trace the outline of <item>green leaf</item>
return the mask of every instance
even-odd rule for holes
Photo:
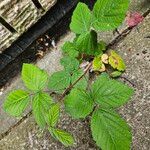
[[[77,118],[84,118],[89,114],[90,114],[93,109],[94,102],[93,101],[93,100],[89,94],[90,93],[85,93],[87,92],[81,89],[73,89],[69,95],[68,94],[66,98],[65,99],[65,108],[66,110],[72,117]]]
[[[74,12],[73,13],[72,19],[71,21],[70,28],[73,32],[77,34],[81,34],[90,30],[91,20],[91,13],[86,4],[79,2]]]
[[[97,33],[93,31],[89,32],[87,32],[80,35],[79,38],[78,38],[76,43],[78,48],[81,53],[85,53],[89,55],[93,55],[97,52],[98,48],[97,43]]]
[[[86,89],[87,87],[87,82],[86,77],[82,77],[82,79],[81,79],[76,83],[74,87],[80,89]],[[72,76],[71,77],[71,83],[73,84],[77,79],[81,77],[81,74],[82,76],[84,72],[81,70],[77,70],[79,71],[74,72]]]
[[[73,43],[69,42],[65,42],[65,43],[62,48],[63,52],[69,56],[70,57],[74,57],[72,58],[78,57],[79,53],[77,50],[76,45]]]
[[[29,93],[25,91],[21,90],[16,90],[12,92],[11,92],[6,99],[3,106],[4,110],[8,113],[13,116],[16,116],[17,117],[21,115],[27,106],[29,102]]]
[[[63,145],[67,147],[73,145],[74,144],[74,140],[73,136],[69,133],[65,131],[59,129],[49,128],[49,130],[52,136],[56,139],[60,141]]]
[[[63,57],[60,61],[60,62],[64,67],[66,71],[72,74],[74,71],[78,70],[79,66],[79,63],[77,59],[69,57],[70,56],[65,56],[67,57]]]
[[[125,17],[126,13],[128,9],[129,4],[129,0],[97,0],[97,2],[95,4],[93,11],[93,26],[96,30],[105,31],[109,30],[113,30],[119,26],[123,21]]]
[[[104,150],[130,150],[132,137],[129,126],[127,124],[117,113],[112,111],[113,110],[100,109],[98,110],[97,110],[93,113],[91,121],[91,125],[92,135],[94,139],[99,147]]]
[[[65,71],[60,71],[53,73],[50,77],[48,85],[48,88],[58,92],[61,92],[70,85],[71,79],[71,77],[69,73]]]
[[[102,64],[103,64],[101,59],[101,55],[99,56],[94,57],[93,64],[93,69],[94,71],[98,71],[102,68]]]
[[[102,75],[98,77],[92,86],[92,90],[94,99],[101,107],[111,108],[115,108],[120,106],[126,103],[131,97],[133,93],[133,89],[126,85],[118,81],[111,79],[104,75]]]
[[[45,118],[45,116],[49,109],[51,104],[53,103],[52,98],[46,93],[45,93],[40,92],[36,94],[33,98],[32,104],[33,112],[34,117],[37,123],[41,128],[45,127],[46,123]]]
[[[118,69],[120,71],[124,71],[126,68],[125,64],[123,60],[115,51],[111,50],[109,58],[109,63],[114,69]]]
[[[46,116],[46,121],[49,126],[52,127],[56,126],[57,123],[60,115],[60,106],[57,102],[56,104],[53,104],[51,105],[47,115]]]
[[[110,76],[114,78],[121,76],[122,72],[119,71],[115,71],[111,73]]]
[[[100,41],[98,44],[98,46],[101,51],[105,51],[106,49],[106,43],[104,41]]]
[[[48,74],[46,72],[31,64],[23,64],[22,73],[22,79],[28,89],[35,91],[38,91],[43,89],[44,88],[45,88],[48,78]]]

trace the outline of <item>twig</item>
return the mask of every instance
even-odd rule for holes
[[[119,77],[123,79],[132,85],[134,87],[136,87],[136,85],[128,79],[126,77],[122,76]]]

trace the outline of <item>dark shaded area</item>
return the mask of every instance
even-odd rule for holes
[[[15,33],[17,31],[8,23],[7,23],[5,19],[0,16],[0,23],[5,27],[12,33]]]
[[[37,9],[39,9],[44,10],[42,6],[39,1],[40,0],[32,0],[33,3]]]
[[[69,29],[69,25],[71,20],[72,13],[75,7],[78,2],[78,0],[61,0],[56,3],[54,7],[49,10],[39,21],[26,32],[8,48],[1,54],[0,55],[0,88],[4,85],[20,71],[23,63],[25,62],[28,63],[35,61],[37,58],[36,54],[38,50],[43,50],[43,45],[39,44],[39,40],[35,40],[39,37],[39,39],[41,38],[48,43],[48,47],[52,46],[51,45],[51,41],[54,39],[57,42],[60,36],[64,34]],[[92,7],[91,3],[90,3],[85,0],[82,1],[90,5],[88,7]],[[49,37],[47,40],[47,36]]]

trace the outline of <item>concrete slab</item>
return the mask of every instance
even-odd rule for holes
[[[130,124],[132,126],[134,135],[133,140],[133,150],[147,150],[150,143],[150,128],[149,130],[150,124],[149,112],[150,108],[150,96],[148,92],[150,89],[150,83],[149,79],[150,71],[150,57],[149,53],[150,45],[150,39],[145,37],[149,36],[150,31],[149,26],[149,22],[150,16],[146,16],[145,21],[139,25],[139,34],[135,28],[123,41],[113,47],[113,48],[119,50],[119,52],[124,58],[127,65],[127,69],[124,75],[136,85],[136,92],[131,102],[120,110],[120,112]],[[73,121],[70,117],[63,113],[61,124],[59,126],[72,132],[76,139],[76,143],[73,148],[65,148],[59,143],[53,140],[48,133],[49,132],[44,132],[42,137],[39,136],[39,132],[38,128],[35,124],[34,119],[31,117],[27,118],[24,122],[17,127],[12,130],[9,135],[4,138],[0,141],[0,149],[4,150],[8,150],[33,149],[38,149],[62,150],[66,149],[77,150],[95,150],[97,149],[93,141],[89,132],[88,121]],[[60,47],[64,41],[69,40],[73,38],[73,34],[69,33],[61,39],[58,45],[58,50],[53,50],[47,54],[44,58],[39,61],[37,61],[37,65],[47,70],[50,74],[61,69],[59,61],[61,57]],[[22,88],[22,82],[19,76],[15,78],[9,86],[5,89],[3,93],[0,97],[0,123],[1,125],[0,130],[0,134],[6,131],[20,119],[15,119],[5,114],[1,108],[1,106],[8,92],[12,89]],[[138,9],[139,11],[139,4],[144,1],[138,1]],[[108,32],[108,37],[106,36],[107,41],[110,41]],[[142,10],[146,10],[145,6]]]
[[[148,150],[150,143],[150,117],[149,119],[150,114],[149,109],[150,111],[150,96],[149,92],[150,88],[150,82],[149,78],[150,72],[150,55],[149,51],[150,47],[150,41],[147,37],[150,32],[149,26],[150,24],[149,20],[150,16],[149,14],[145,19],[139,26],[139,32],[135,29],[122,41],[113,47],[113,49],[117,49],[124,59],[127,65],[127,69],[123,76],[127,78],[135,84],[135,94],[130,102],[119,110],[120,114],[125,118],[132,127],[133,131],[133,143],[132,150]],[[59,127],[66,129],[71,132],[72,132],[75,137],[76,141],[75,145],[71,148],[65,148],[59,143],[52,139],[48,132],[45,131],[41,137],[38,128],[35,124],[34,120],[31,116],[16,128],[14,128],[12,132],[7,136],[0,141],[0,147],[5,150],[18,150],[23,149],[30,150],[34,149],[41,150],[45,149],[50,150],[93,150],[99,149],[95,145],[92,139],[89,131],[88,120],[84,121],[78,121],[73,120],[67,115],[63,113],[61,121]],[[53,57],[52,62],[56,61]]]
[[[148,150],[150,147],[150,77],[149,79],[150,73],[150,39],[145,37],[149,36],[150,32],[150,13],[138,27],[139,28],[139,32],[135,29],[122,41],[114,47],[112,48],[118,50],[124,59],[126,63],[127,67],[125,74],[123,76],[127,77],[131,82],[135,84],[135,94],[130,102],[124,107],[120,110],[120,112],[127,120],[131,126],[133,130],[133,150]]]

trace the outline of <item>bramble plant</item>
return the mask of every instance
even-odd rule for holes
[[[114,77],[119,77],[125,69],[125,64],[122,58],[113,50],[106,51],[106,45],[103,41],[97,42],[97,31],[104,31],[113,30],[121,24],[125,17],[126,12],[128,8],[129,2],[128,0],[97,0],[92,11],[91,12],[84,3],[79,2],[73,14],[70,26],[71,30],[76,34],[76,36],[72,43],[68,41],[63,45],[62,49],[64,56],[60,61],[64,69],[53,74],[50,77],[46,72],[31,64],[23,64],[22,73],[22,79],[27,89],[28,90],[15,90],[9,94],[4,104],[4,110],[11,115],[16,117],[22,115],[22,114],[30,102],[32,106],[32,110],[36,123],[42,128],[47,128],[52,136],[66,146],[71,146],[74,142],[73,136],[69,133],[56,127],[60,116],[60,109],[63,101],[64,103],[66,112],[70,114],[73,118],[77,119],[81,118],[85,119],[89,115],[91,115],[90,125],[93,138],[101,149],[106,150],[130,150],[132,136],[128,124],[119,116],[115,110],[116,109],[124,104],[129,100],[133,93],[133,89],[126,85],[116,80],[112,79]],[[90,78],[88,75],[91,70],[96,73],[95,75],[99,74],[94,82],[89,83]],[[54,101],[51,96],[51,92],[55,92],[60,94],[60,97],[58,101]],[[88,62],[87,66],[83,69],[80,64],[85,61]],[[101,73],[106,72],[108,73]]]

